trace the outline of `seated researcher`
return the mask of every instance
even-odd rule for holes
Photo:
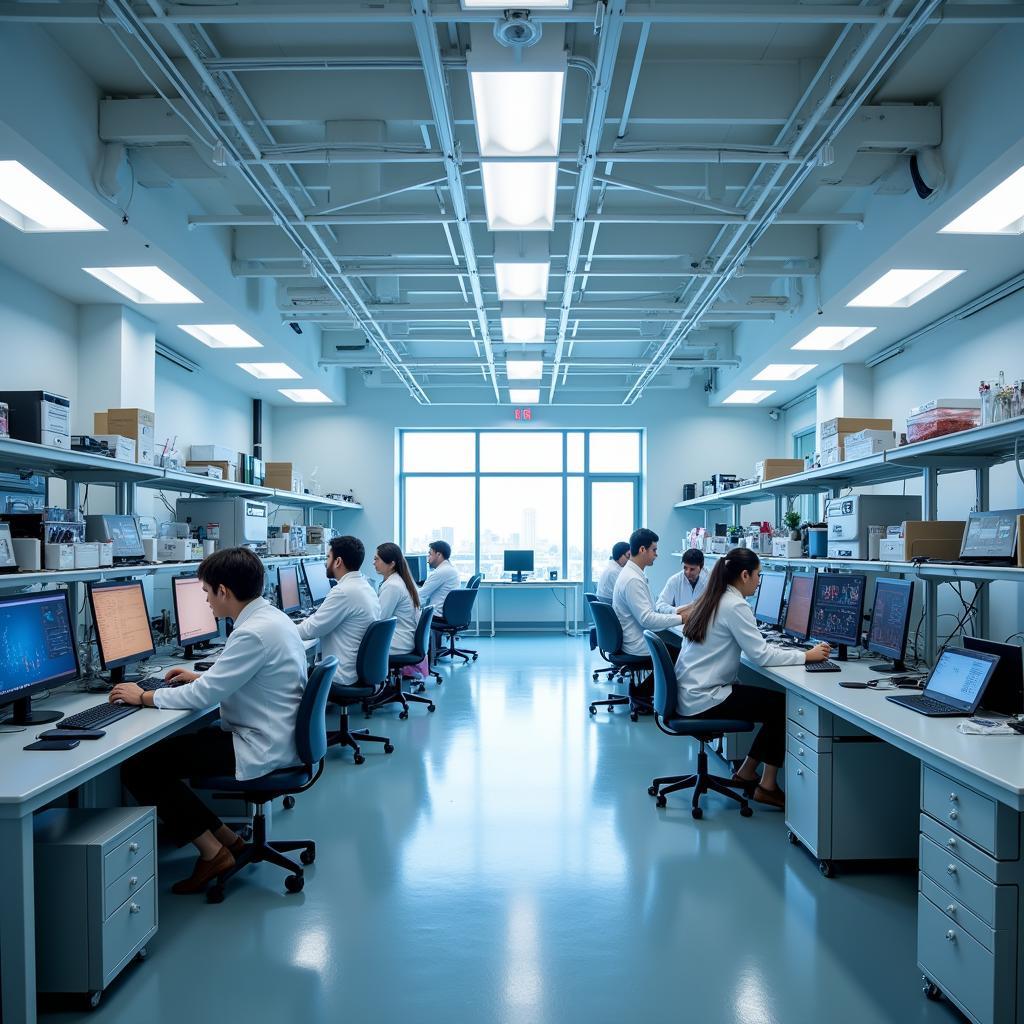
[[[166,680],[174,685],[148,692],[129,682],[114,686],[109,700],[159,709],[208,709],[220,705],[220,724],[168,738],[129,759],[123,766],[123,783],[141,805],[153,805],[167,829],[179,845],[192,842],[200,853],[190,877],[176,883],[171,890],[177,894],[201,893],[213,878],[232,867],[243,843],[183,781],[194,775],[233,775],[240,780],[256,779],[280,768],[295,765],[299,759],[294,737],[296,716],[307,680],[305,649],[288,617],[263,599],[264,566],[251,550],[239,547],[218,551],[201,561],[197,574],[215,617],[233,619],[234,627],[217,661],[202,675],[179,668],[167,672]]]
[[[357,680],[356,664],[359,646],[368,627],[382,617],[380,602],[371,584],[360,572],[365,556],[365,547],[357,537],[346,535],[332,538],[329,543],[329,553],[325,569],[328,577],[337,581],[317,610],[310,616],[297,624],[299,636],[304,640],[319,638],[323,655],[337,657],[339,665],[334,681],[341,685],[354,685]]]
[[[440,618],[443,608],[444,600],[450,592],[459,588],[461,582],[458,570],[450,563],[451,547],[445,540],[436,540],[429,545],[427,562],[430,568],[426,581],[419,589],[420,606],[431,604],[436,608],[435,620]]]
[[[598,600],[607,603],[611,603],[615,583],[630,555],[630,547],[627,541],[619,541],[613,545],[610,557],[601,574],[596,589],[596,596]]]
[[[682,570],[674,574],[667,580],[658,598],[657,607],[659,611],[671,611],[678,607],[690,605],[703,593],[710,573],[704,568],[705,559],[702,552],[694,547],[682,553]]]

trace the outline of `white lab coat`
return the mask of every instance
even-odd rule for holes
[[[380,618],[385,619],[394,616],[397,620],[396,630],[389,650],[394,654],[406,654],[412,651],[415,631],[419,617],[419,611],[414,605],[404,581],[398,573],[394,573],[383,581],[378,592],[380,607]]]
[[[607,603],[612,601],[615,583],[623,568],[615,560],[609,559],[599,578],[596,590],[596,596],[598,600]]]
[[[381,617],[379,599],[369,581],[358,572],[349,572],[333,587],[317,610],[298,625],[299,636],[305,640],[319,638],[324,657],[332,655],[338,659],[339,665],[334,681],[341,685],[353,685],[357,682],[356,663],[359,646],[369,625]]]
[[[702,568],[697,580],[693,585],[685,577],[685,571],[681,570],[667,580],[658,598],[657,607],[659,611],[669,611],[693,603],[704,592],[710,574],[706,568]]]
[[[646,574],[630,559],[623,568],[616,581],[613,593],[612,604],[621,625],[623,636],[623,651],[628,654],[648,657],[649,651],[643,635],[644,630],[657,631],[681,627],[680,616],[657,611]]]
[[[299,759],[295,742],[295,720],[307,680],[305,649],[290,619],[261,597],[250,602],[240,613],[217,661],[193,683],[154,690],[154,706],[163,709],[204,709],[220,704],[220,728],[232,733],[237,779],[243,781],[257,778],[279,768],[296,765]]]
[[[703,643],[695,643],[685,639],[675,666],[678,690],[678,708],[680,713],[687,716],[698,714],[719,704],[728,697],[737,678],[742,653],[758,667],[772,667],[804,664],[804,652],[769,646],[759,632],[750,606],[737,589],[731,585],[722,596],[717,612],[709,627]]]
[[[431,603],[435,608],[435,617],[441,617],[445,598],[450,592],[459,588],[460,584],[460,578],[458,570],[446,559],[438,566],[430,571],[425,582],[419,590],[421,608]]]

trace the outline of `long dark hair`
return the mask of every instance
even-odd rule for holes
[[[718,559],[710,575],[706,588],[697,601],[683,629],[683,636],[691,642],[703,643],[717,613],[721,599],[728,587],[736,582],[744,571],[752,573],[760,567],[760,561],[756,553],[747,548],[735,548],[726,555]]]
[[[381,561],[387,564],[394,564],[396,573],[401,577],[409,593],[414,608],[418,610],[420,605],[419,593],[406,560],[402,551],[398,545],[392,542],[384,542],[377,547],[376,552]]]

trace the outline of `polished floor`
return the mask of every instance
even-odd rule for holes
[[[417,706],[405,722],[389,711],[375,715],[374,726],[390,735],[398,749],[390,757],[371,747],[362,767],[335,750],[324,778],[289,811],[274,814],[278,837],[315,837],[319,855],[301,895],[284,895],[281,872],[267,866],[248,869],[220,906],[168,894],[169,885],[189,869],[188,856],[168,848],[160,859],[160,927],[146,963],[130,967],[93,1013],[49,1012],[43,1019],[176,1024],[180,1021],[329,1022],[549,1024],[698,1021],[702,1024],[856,1024],[960,1021],[950,1006],[924,1000],[915,963],[915,876],[910,872],[846,873],[827,881],[804,851],[787,844],[782,814],[765,809],[744,820],[722,799],[708,796],[704,821],[694,822],[683,799],[659,811],[645,791],[651,776],[684,771],[694,745],[659,734],[649,718],[633,725],[625,714],[588,716],[585,704],[595,692],[585,640],[551,636],[478,639],[479,662],[446,670],[434,715]]]

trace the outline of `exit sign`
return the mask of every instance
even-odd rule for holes
[[[514,411],[514,419],[517,421],[532,421],[532,408],[516,408]]]

